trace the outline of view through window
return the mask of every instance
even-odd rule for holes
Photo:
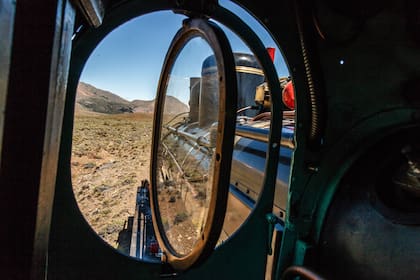
[[[181,26],[184,16],[170,12],[156,12],[131,20],[111,32],[97,47],[88,60],[82,73],[77,91],[74,125],[71,168],[73,189],[78,205],[86,220],[102,239],[125,254],[152,260],[160,254],[155,240],[148,240],[146,244],[151,255],[133,252],[133,228],[139,227],[139,199],[148,198],[144,191],[144,180],[149,180],[149,175],[154,103],[160,73],[167,49],[174,35]],[[254,112],[256,107],[255,98],[258,91],[264,92],[264,75],[247,46],[232,32],[221,25],[229,39],[237,60],[238,86],[243,98],[238,101],[238,125],[251,124],[268,129],[270,121],[266,114],[260,115]],[[232,176],[231,184],[248,199],[255,202],[258,198],[258,188],[261,188],[265,156],[260,159],[254,158],[250,168],[256,174],[250,182],[257,187],[253,189],[246,185],[246,174],[242,174],[244,161],[239,160],[232,165],[237,170]],[[252,208],[245,204],[237,206],[237,200],[230,198],[225,225],[221,240],[228,238],[246,218]],[[289,77],[286,65],[277,46],[259,24],[254,21],[252,25],[267,47],[272,47],[276,52],[273,60],[281,81],[285,85]],[[239,137],[236,142],[240,144],[234,153],[238,160],[243,154],[244,149],[252,149],[264,153],[266,148],[263,144],[250,143],[251,140]],[[189,106],[192,100],[174,100],[175,104],[182,103],[186,112],[191,115],[200,114],[194,106]],[[186,82],[189,90],[199,90],[194,84],[199,84],[200,70]],[[151,221],[150,212],[142,211],[142,221]],[[153,229],[145,223],[144,231]],[[252,164],[261,165],[258,171]],[[251,60],[254,66],[247,64]]]

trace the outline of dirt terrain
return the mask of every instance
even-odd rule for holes
[[[118,247],[119,233],[126,229],[128,218],[134,215],[136,195],[137,188],[143,179],[149,179],[149,172],[152,126],[152,115],[143,113],[107,115],[89,112],[79,113],[75,115],[72,155],[72,180],[74,192],[80,208],[85,218],[97,233],[101,237],[114,247]]]
[[[114,247],[128,254],[130,242],[130,224],[134,215],[137,190],[143,179],[150,180],[149,176],[154,100],[145,101],[141,100],[128,101],[113,93],[80,81],[77,92],[73,138],[72,159],[72,182],[74,191],[79,207],[85,218],[98,235]],[[167,96],[165,103],[165,113],[172,116],[182,112],[187,112],[189,107],[173,96]],[[165,219],[172,221],[178,218],[177,212],[167,211]],[[167,193],[161,195],[164,201],[168,201]],[[180,203],[178,202],[166,205],[170,208]],[[183,223],[177,223],[177,228],[183,229]]]

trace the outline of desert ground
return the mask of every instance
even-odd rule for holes
[[[73,139],[71,169],[73,190],[79,207],[85,218],[95,232],[104,240],[112,246],[127,254],[129,253],[130,238],[129,221],[134,217],[137,189],[145,178],[150,181],[150,162],[152,135],[153,115],[148,113],[104,114],[89,112],[79,112],[75,116]],[[197,234],[197,227],[191,226],[192,220],[197,220],[193,213],[200,213],[204,210],[201,205],[208,197],[199,194],[196,189],[198,185],[207,181],[193,180],[195,187],[189,186],[187,194],[174,188],[169,180],[159,191],[159,204],[164,225],[170,225],[171,230],[167,229],[168,236],[172,236],[173,246],[184,252],[189,252]],[[230,197],[225,222],[229,224],[230,232],[234,232],[246,217],[249,210],[240,209],[234,205]],[[185,200],[195,209],[184,209]],[[228,237],[224,232],[220,240],[224,240]]]
[[[73,189],[79,206],[85,218],[98,235],[115,248],[119,247],[118,240],[120,232],[127,228],[128,217],[134,215],[137,188],[143,179],[149,179],[149,171],[153,114],[142,113],[126,114],[101,114],[88,112],[76,114],[73,135],[72,160],[71,165]]]

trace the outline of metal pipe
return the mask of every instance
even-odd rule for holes
[[[201,146],[204,146],[209,148],[213,148],[210,143],[205,137],[201,136],[197,136],[184,131],[179,130],[175,128],[168,126],[167,129],[175,134],[183,137],[194,142],[195,142]]]
[[[236,136],[239,136],[266,143],[268,143],[269,137],[269,130],[263,129],[247,126],[236,126]],[[176,128],[168,126],[167,129],[176,135],[181,136],[196,143],[201,146],[212,148],[210,143],[205,137],[201,136],[197,136],[184,131],[179,130]],[[293,133],[282,133],[281,141],[280,146],[288,148],[293,149],[295,148],[294,138]]]
[[[269,139],[269,130],[265,129],[256,128],[247,126],[237,126],[236,129],[236,135],[239,136],[248,138],[253,140],[260,141],[266,143],[268,143]],[[293,135],[291,132],[290,135],[286,133],[282,133],[281,142],[281,146],[286,147],[292,149],[296,148],[295,147]]]
[[[165,143],[162,143],[162,145],[165,149],[165,150],[169,155],[172,159],[174,163],[178,169],[178,170],[182,175],[183,177],[184,175],[184,171],[180,165],[179,164],[175,156],[167,146]]]
[[[324,280],[324,278],[320,276],[311,270],[307,268],[300,266],[291,266],[287,268],[283,274],[281,279],[285,280],[289,279],[293,279],[298,276],[305,278],[303,279],[314,280]]]

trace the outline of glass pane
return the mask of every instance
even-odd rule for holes
[[[199,36],[188,42],[179,54],[169,75],[163,108],[162,123],[159,147],[158,148],[157,181],[158,205],[164,230],[168,241],[175,251],[182,255],[190,253],[196,243],[200,238],[206,222],[211,195],[215,144],[218,115],[219,83],[217,67],[214,62],[213,53],[207,42]],[[202,65],[208,63],[213,64],[209,72],[201,73]]]

